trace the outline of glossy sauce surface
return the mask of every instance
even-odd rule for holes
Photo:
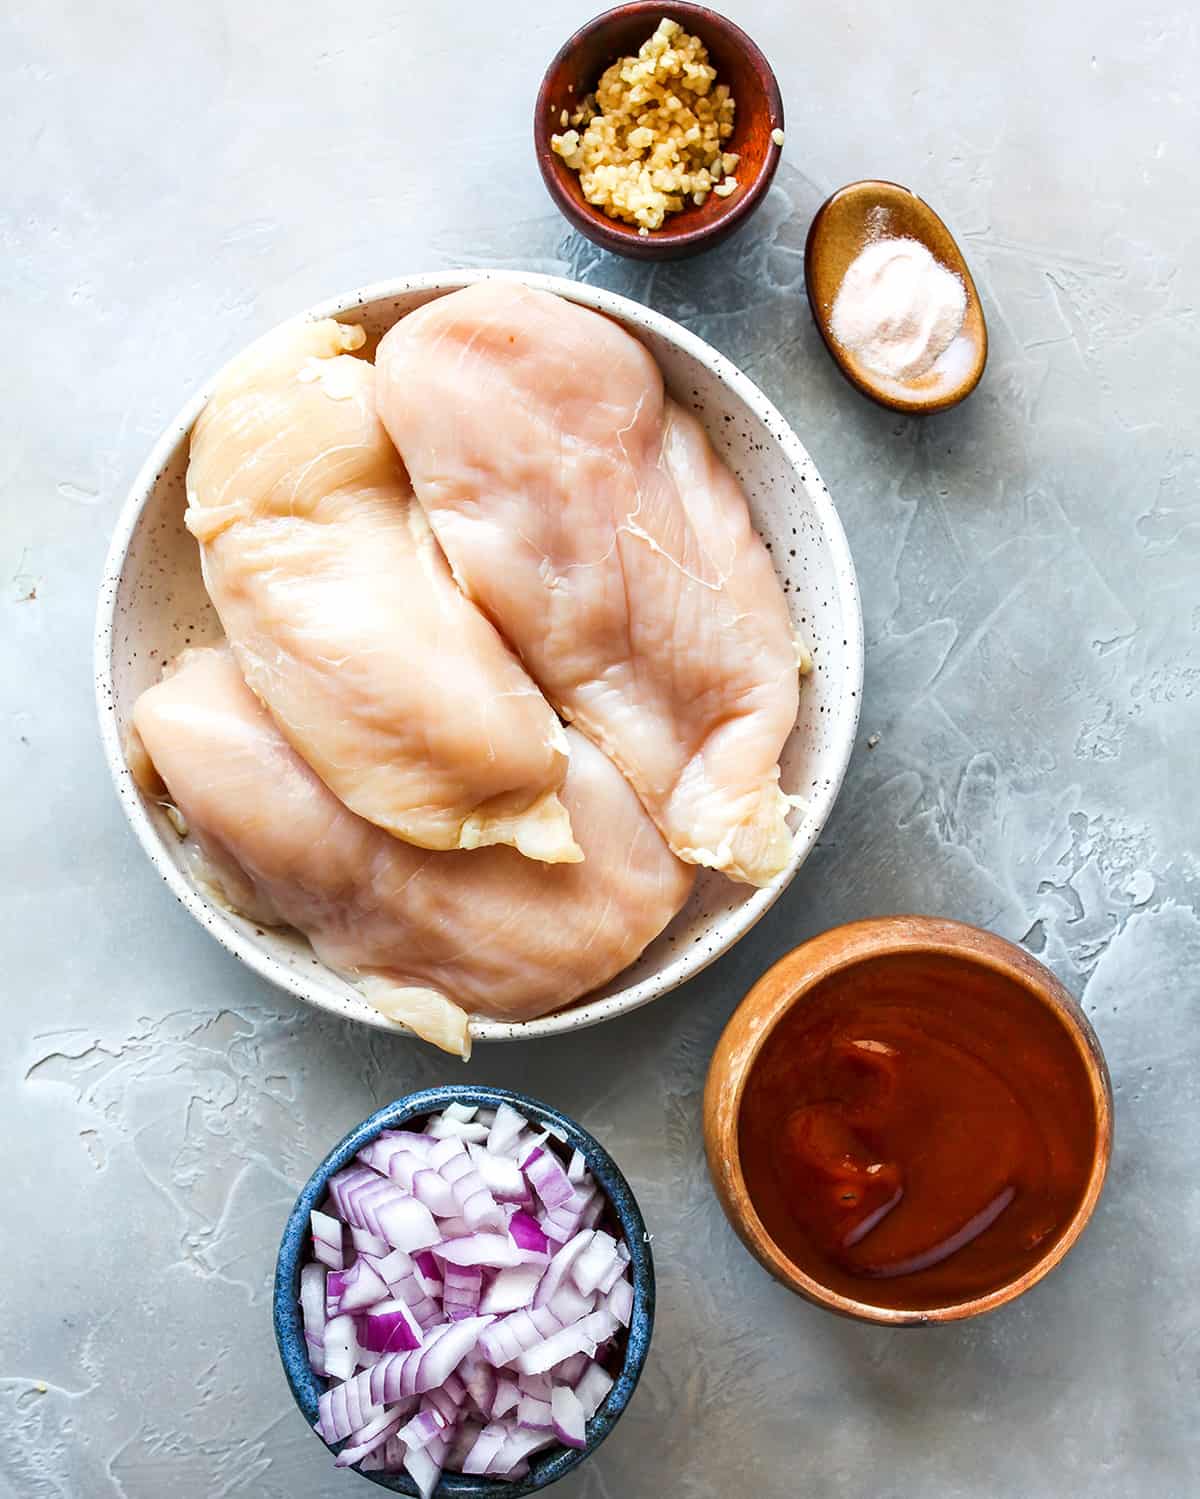
[[[1066,1229],[1087,1188],[1096,1142],[1096,1107],[1083,1058],[1066,1024],[1012,980],[946,958],[912,957],[863,964],[820,985],[774,1028],[747,1081],[739,1125],[739,1151],[747,1189],[767,1232],[795,1263],[821,1284],[856,1300],[884,1307],[925,1309],[969,1300],[1004,1285],[1038,1262]]]

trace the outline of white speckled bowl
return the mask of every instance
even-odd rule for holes
[[[806,798],[790,867],[771,886],[757,890],[703,871],[687,906],[639,959],[601,992],[561,1012],[522,1024],[474,1020],[471,1034],[480,1041],[531,1038],[588,1026],[640,1006],[686,981],[741,938],[779,897],[814,844],[834,802],[849,759],[857,725],[863,669],[862,625],[853,564],[835,509],[804,448],[778,412],[753,383],[717,351],[669,319],[616,294],[559,278],[508,272],[455,271],[412,276],[339,297],[312,310],[313,317],[336,316],[363,323],[370,334],[381,334],[406,313],[428,301],[481,279],[509,277],[610,315],[641,339],[656,357],[674,397],[699,414],[711,438],[744,486],[755,524],[773,554],[793,615],[813,650],[814,670],[803,686],[799,719],[782,756],[783,789]],[[207,386],[190,400],[152,450],[119,516],[100,591],[95,650],[97,697],[104,749],[122,805],[146,853],[179,900],[224,946],[265,979],[323,1009],[384,1029],[403,1029],[370,1007],[349,983],[317,960],[305,940],[293,932],[264,930],[214,904],[193,884],[181,855],[181,844],[164,816],[134,786],[123,755],[124,732],[136,697],[183,646],[218,637],[220,629],[202,586],[197,547],[183,526],[184,482],[190,429],[208,394]]]

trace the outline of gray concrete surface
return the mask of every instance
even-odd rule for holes
[[[1196,146],[1200,138],[1197,17],[1185,0],[980,4],[728,5],[774,59],[787,102],[788,139],[777,188],[747,234],[704,260],[650,271],[607,259],[566,233],[544,197],[529,145],[531,102],[544,62],[592,4],[381,3],[146,4],[13,0],[0,23],[8,140],[0,199],[6,295],[3,389],[0,682],[7,847],[0,900],[7,995],[0,1100],[7,1277],[0,1337],[0,1493],[7,1499],[326,1499],[368,1492],[356,1476],[333,1473],[287,1397],[271,1339],[266,1288],[290,1195],[326,1146],[376,1104],[418,1084],[461,1075],[522,1086],[570,1110],[608,1143],[627,1170],[655,1227],[661,1294],[658,1330],[643,1388],[601,1456],[560,1487],[561,1499],[682,1499],[746,1493],[814,1499],[1181,1498],[1196,1493],[1200,1093],[1197,739],[1200,672]],[[135,847],[107,781],[94,732],[89,657],[95,586],[115,510],[152,438],[195,383],[254,333],[325,294],[387,274],[463,263],[533,266],[613,285],[683,320],[739,361],[792,418],[835,494],[857,559],[868,632],[868,681],[860,741],[838,811],[791,892],[749,940],[683,992],[584,1037],[481,1052],[465,1073],[416,1046],[351,1031],[303,1010],[242,971],[177,908]],[[707,1055],[736,999],[769,962],[805,935],[856,915],[911,909],[962,916],[1024,941],[1082,995],[1107,1048],[1118,1093],[1118,1150],[1095,1224],[1064,1268],[1013,1308],[976,1324],[914,1335],[843,1324],[789,1297],[744,1256],[709,1195],[697,1111]],[[813,331],[802,292],[801,251],[808,218],[826,191],[868,174],[906,181],[943,212],[969,256],[991,320],[992,363],[965,409],[921,423],[874,410],[841,382]]]

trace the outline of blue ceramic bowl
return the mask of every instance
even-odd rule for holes
[[[307,1357],[298,1301],[300,1267],[309,1257],[309,1214],[324,1198],[329,1178],[351,1161],[357,1152],[383,1129],[400,1127],[456,1103],[490,1108],[506,1102],[541,1127],[554,1127],[585,1159],[589,1170],[606,1195],[631,1253],[634,1305],[618,1376],[609,1394],[587,1426],[584,1450],[555,1446],[531,1458],[529,1475],[517,1481],[444,1473],[434,1499],[518,1499],[553,1483],[589,1457],[606,1437],[626,1407],[642,1372],[651,1338],[655,1308],[655,1284],[652,1257],[642,1214],[621,1171],[600,1144],[574,1121],[550,1107],[519,1093],[497,1088],[450,1085],[412,1093],[380,1109],[349,1133],[322,1161],[301,1192],[287,1221],[277,1261],[273,1305],[274,1325],[283,1368],[294,1399],[310,1426],[318,1419],[318,1399],[326,1383],[313,1374]],[[397,1493],[416,1496],[417,1489],[407,1475],[368,1471],[360,1476]]]

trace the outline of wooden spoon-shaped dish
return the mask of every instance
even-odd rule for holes
[[[981,378],[987,360],[988,336],[981,303],[969,268],[952,234],[938,215],[909,189],[887,181],[865,180],[843,187],[826,201],[815,216],[807,236],[805,258],[806,287],[814,319],[831,354],[848,380],[866,396],[893,410],[908,413],[929,413],[948,409],[969,395]],[[902,380],[875,372],[835,339],[830,327],[833,304],[848,268],[871,238],[910,238],[921,242],[942,265],[962,278],[967,294],[966,314],[958,336],[929,372],[912,380]]]

